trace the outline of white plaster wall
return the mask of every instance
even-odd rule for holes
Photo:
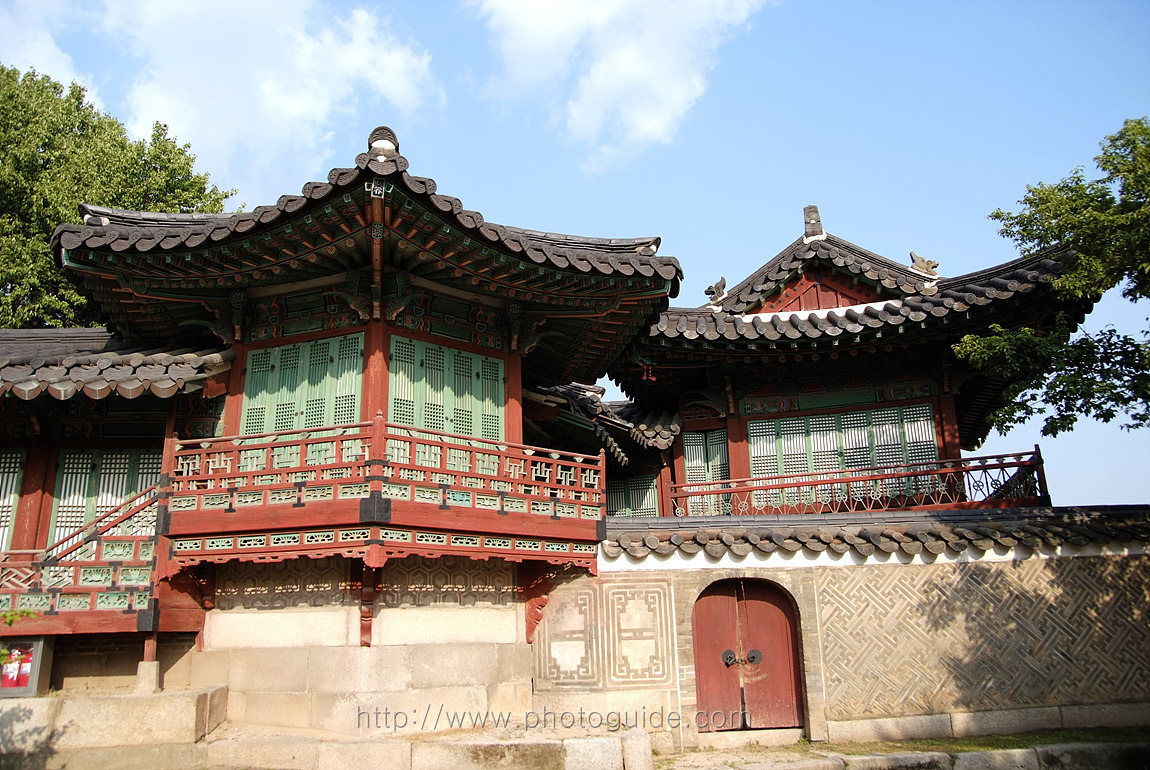
[[[381,608],[377,610],[372,625],[372,645],[476,643],[510,644],[524,640],[522,613],[517,603],[506,607],[468,607],[452,606]]]
[[[216,650],[258,648],[333,647],[359,646],[359,610],[354,607],[329,606],[317,608],[300,608],[265,610],[212,610],[206,613],[204,632],[204,650]]]

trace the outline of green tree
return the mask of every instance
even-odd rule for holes
[[[95,321],[96,308],[89,306],[77,287],[57,266],[48,243],[55,226],[66,222],[79,223],[78,204],[82,202],[118,208],[166,212],[219,212],[234,190],[222,191],[210,183],[208,175],[193,173],[195,156],[168,134],[166,125],[155,123],[150,140],[130,141],[120,121],[85,102],[85,89],[74,83],[66,90],[48,76],[0,66],[0,327],[23,328],[84,324]]]
[[[1055,291],[1061,299],[1092,301],[1118,286],[1123,296],[1134,302],[1150,297],[1150,121],[1145,118],[1126,121],[1120,131],[1101,142],[1102,152],[1095,160],[1104,177],[1087,181],[1080,167],[1056,184],[1028,186],[1019,213],[996,210],[989,217],[1002,223],[1000,234],[1014,241],[1024,255],[1054,249],[1066,271],[1053,282]],[[1106,422],[1124,414],[1126,429],[1150,426],[1150,330],[1126,335],[1110,327],[1097,334],[1071,335],[1072,323],[1062,314],[1051,329],[1043,332],[1028,328],[1009,330],[995,325],[986,336],[968,335],[955,346],[955,353],[981,371],[1015,383],[1005,392],[1006,406],[992,417],[992,424],[1001,432],[1034,416],[1044,415],[1043,434],[1052,436],[1072,428],[1079,416],[1088,416]]]

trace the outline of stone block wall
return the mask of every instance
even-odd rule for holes
[[[373,610],[371,647],[360,647],[360,604],[351,588],[350,562],[339,558],[263,564],[239,563],[221,564],[217,576],[217,608],[207,613],[202,652],[191,652],[178,668],[184,686],[227,685],[229,694],[228,715],[232,721],[378,735],[426,730],[447,728],[447,715],[491,711],[515,713],[520,721],[531,706],[531,651],[525,640],[523,605],[516,601],[512,565],[499,560],[481,561],[452,557],[426,559],[413,557],[387,563]],[[182,682],[169,674],[164,686],[177,686]]]
[[[429,730],[448,728],[447,715],[466,712],[507,711],[521,715],[531,708],[531,651],[526,644],[457,643],[361,647],[248,648],[191,653],[189,686],[227,685],[229,721],[307,728],[362,735],[404,734]]]
[[[749,556],[743,565],[706,567],[604,571],[600,577],[579,576],[552,591],[535,642],[536,709],[667,708],[682,716],[676,740],[689,747],[698,744],[692,628],[693,603],[708,585],[727,578],[754,578],[775,582],[793,598],[799,625],[805,730],[814,741],[847,734],[904,736],[996,732],[995,725],[1024,721],[1030,729],[1078,724],[1077,708],[1096,720],[1115,704],[1129,703],[1128,712],[1150,715],[1150,556],[1106,555],[1068,550],[1064,553],[1023,559],[995,558],[978,561],[794,565]]]

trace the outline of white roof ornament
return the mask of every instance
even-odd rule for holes
[[[388,160],[395,158],[399,155],[399,144],[396,135],[389,127],[381,126],[372,131],[369,137],[369,153],[374,156]]]
[[[827,236],[822,226],[818,209],[816,205],[809,205],[804,208],[804,232],[803,243],[808,244],[814,241],[825,240]]]
[[[936,269],[939,265],[937,261],[925,259],[917,255],[911,250],[910,255],[912,259],[912,263],[911,268],[920,273],[927,276],[934,277],[938,276]]]

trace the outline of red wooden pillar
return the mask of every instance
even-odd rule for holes
[[[371,320],[367,324],[365,335],[363,393],[360,421],[369,421],[379,412],[384,414],[386,420],[387,406],[387,359],[389,343],[389,334],[385,323],[381,320]]]
[[[945,394],[938,398],[938,412],[941,424],[941,439],[940,451],[942,455],[940,459],[957,459],[961,457],[960,437],[953,395]]]
[[[747,435],[746,420],[738,415],[730,415],[727,419],[728,452],[729,474],[729,479],[745,479],[751,477],[751,465]]]
[[[673,516],[674,512],[671,498],[672,470],[673,459],[670,450],[663,450],[660,454],[662,464],[658,476],[657,487],[659,511],[661,516]]]
[[[513,353],[506,358],[506,369],[507,381],[505,391],[505,434],[507,442],[523,444],[522,381],[522,367],[520,354]]]
[[[237,342],[233,345],[236,355],[229,373],[229,381],[225,404],[224,425],[223,432],[225,436],[235,436],[240,432],[242,400],[244,389],[244,374],[247,366],[246,347],[243,343]]]
[[[15,550],[32,550],[37,548],[45,498],[50,502],[52,494],[48,486],[52,480],[51,466],[52,452],[47,441],[42,441],[27,448],[19,498],[13,523],[10,549]]]

